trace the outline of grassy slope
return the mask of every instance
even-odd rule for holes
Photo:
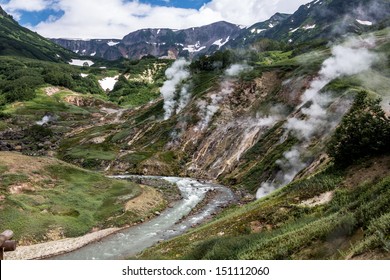
[[[72,57],[76,57],[76,55],[44,38],[36,33],[29,30],[21,26],[9,16],[4,13],[3,10],[0,10],[0,55],[20,56],[48,61],[67,61]]]
[[[56,232],[61,237],[72,237],[84,234],[95,228],[105,228],[115,226],[122,226],[136,222],[147,217],[165,205],[160,205],[155,209],[147,209],[143,211],[125,211],[125,204],[131,199],[139,196],[143,192],[138,185],[127,181],[109,179],[100,174],[84,170],[58,160],[44,157],[29,157],[16,153],[0,152],[0,213],[1,227],[12,229],[15,233],[15,237],[23,243],[44,241],[50,239],[50,233]]]
[[[330,165],[324,171],[293,183],[266,198],[244,206],[235,206],[218,217],[211,223],[182,236],[161,244],[144,252],[140,258],[187,259],[334,259],[357,258],[390,258],[389,245],[390,220],[388,211],[390,206],[390,179],[389,175],[390,167],[390,156],[383,156],[352,167],[344,171],[337,171]],[[330,203],[313,207],[301,206],[300,202],[329,191],[334,191],[334,197]]]

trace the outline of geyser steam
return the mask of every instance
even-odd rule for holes
[[[321,90],[334,79],[344,76],[354,75],[367,70],[378,60],[378,55],[369,51],[368,47],[373,47],[376,43],[370,38],[364,39],[358,39],[354,38],[341,45],[334,46],[332,49],[332,56],[323,62],[319,75],[311,84],[308,90],[305,91],[302,98],[302,103],[297,107],[294,115],[299,112],[305,117],[303,118],[292,117],[288,119],[284,129],[292,133],[300,140],[300,144],[294,147],[289,151],[284,153],[284,157],[276,162],[281,169],[273,181],[263,182],[257,192],[256,196],[258,199],[264,196],[278,188],[291,182],[298,173],[307,166],[301,160],[302,152],[315,136],[320,137],[326,135],[332,128],[336,126],[335,119],[341,120],[342,116],[348,109],[338,110],[332,114],[339,114],[339,116],[329,116],[328,107],[334,100],[330,94],[321,94]],[[310,107],[303,107],[310,104]]]
[[[181,90],[180,95],[180,99],[181,100],[177,101],[177,87],[191,76],[187,68],[190,63],[184,59],[179,59],[174,62],[172,66],[166,70],[165,74],[168,79],[164,84],[160,90],[160,92],[164,99],[164,109],[165,113],[164,118],[166,120],[170,118],[175,112],[180,112],[187,104],[191,98],[190,94],[188,90],[188,85],[184,85]],[[176,111],[177,103],[179,103],[179,106]]]
[[[207,102],[203,100],[198,103],[199,112],[198,114],[201,120],[194,129],[196,131],[201,131],[206,130],[213,117],[218,111],[222,102],[226,96],[229,96],[234,90],[234,83],[228,79],[224,79],[220,84],[221,88],[219,92],[210,96],[211,102],[207,103]],[[235,77],[242,73],[242,72],[247,71],[253,68],[245,64],[232,64],[225,72],[225,76],[231,78]]]

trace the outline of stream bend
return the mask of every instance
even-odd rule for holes
[[[163,211],[161,215],[149,221],[136,226],[125,229],[101,240],[69,253],[54,257],[51,259],[66,260],[85,260],[122,259],[133,256],[160,241],[166,240],[182,234],[192,227],[203,222],[220,209],[234,201],[235,197],[232,191],[226,187],[212,183],[202,182],[189,178],[167,177],[154,177],[148,176],[147,178],[161,179],[177,185],[181,193],[182,199],[176,202],[174,206]],[[216,194],[202,209],[195,214],[186,217],[196,205],[205,199],[206,193],[210,190],[215,190]],[[113,176],[113,178],[126,179],[142,178],[142,176],[130,176]]]

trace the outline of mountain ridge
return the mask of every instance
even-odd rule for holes
[[[277,13],[265,21],[256,23],[251,26],[243,28],[235,24],[222,21],[199,27],[177,30],[165,28],[143,29],[129,33],[120,40],[115,40],[118,44],[107,46],[107,39],[80,40],[52,39],[51,40],[73,51],[81,52],[85,50],[84,55],[97,55],[102,58],[110,60],[115,60],[123,57],[131,59],[139,59],[150,54],[157,57],[174,59],[181,57],[192,58],[211,54],[218,50],[225,49],[247,48],[252,44],[262,39],[272,39],[288,45],[298,44],[310,40],[332,40],[349,33],[358,34],[369,30],[382,22],[390,19],[390,3],[385,0],[353,0],[347,1],[337,0],[325,1],[315,0],[307,4],[302,5],[292,14]]]
[[[74,52],[90,56],[96,56],[110,60],[116,60],[123,57],[134,59],[139,59],[144,56],[151,55],[163,58],[170,58],[185,57],[192,58],[199,55],[212,53],[220,48],[229,41],[237,37],[241,29],[239,26],[225,21],[221,21],[208,25],[178,30],[163,28],[151,28],[138,30],[128,34],[121,39],[94,39],[88,40],[50,39],[54,42]]]

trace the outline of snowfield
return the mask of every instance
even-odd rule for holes
[[[109,41],[108,43],[107,41],[107,45],[111,46],[110,47],[120,44],[120,42]]]
[[[114,76],[116,77],[107,77],[103,79],[99,80],[99,83],[103,90],[107,90],[112,91],[115,85],[118,80],[119,76]]]
[[[357,19],[356,20],[357,22],[362,25],[371,26],[373,25],[373,23],[369,21],[365,21]]]
[[[93,65],[94,63],[94,62],[90,60],[85,60],[73,59],[69,62],[67,62],[71,65],[78,66],[84,66],[84,63],[87,63],[89,67]]]

